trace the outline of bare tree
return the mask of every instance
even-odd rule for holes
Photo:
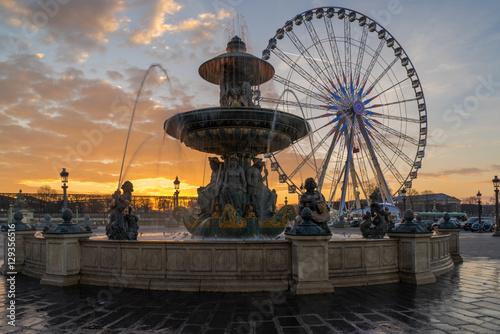
[[[57,195],[57,191],[53,189],[47,184],[46,184],[37,189],[36,193],[40,201],[41,211],[44,212],[46,211],[48,203],[52,203]]]
[[[407,200],[410,204],[411,209],[414,210],[415,196],[418,196],[419,194],[419,193],[416,189],[412,188],[408,188],[406,194],[406,198]]]
[[[462,202],[462,204],[477,204],[477,198],[473,196],[472,197],[468,197],[463,199]]]

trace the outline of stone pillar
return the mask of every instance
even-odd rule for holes
[[[455,263],[463,263],[463,259],[460,254],[460,244],[459,235],[462,229],[454,223],[450,221],[450,217],[448,213],[446,213],[443,218],[444,218],[443,222],[439,224],[435,231],[437,235],[443,235],[448,234],[450,235],[449,242],[449,248],[450,255],[452,259]]]
[[[302,216],[303,220],[297,227],[286,233],[286,239],[292,241],[292,278],[291,291],[298,295],[303,294],[329,293],[334,291],[333,285],[329,282],[328,257],[328,243],[331,237],[331,233],[326,232],[315,224],[311,222],[312,212],[308,207],[302,210]]]
[[[36,233],[36,229],[22,222],[24,216],[21,211],[17,211],[14,215],[14,221],[6,225],[2,225],[1,229],[4,240],[4,263],[0,269],[0,273],[4,275],[13,275],[21,272],[24,266],[26,253],[25,237],[32,236]]]
[[[413,222],[414,215],[412,210],[407,210],[404,215],[404,223],[397,228],[388,233],[389,238],[398,240],[399,275],[402,282],[418,285],[427,284],[436,282],[436,277],[431,271],[431,246],[430,239],[433,233],[426,230],[419,225]]]
[[[24,266],[26,252],[25,247],[26,249],[25,237],[32,236],[37,232],[35,230],[31,231],[1,231],[4,239],[4,263],[0,269],[0,273],[6,276],[16,273],[21,273]],[[14,251],[15,256],[10,256],[8,252],[11,252]]]
[[[449,249],[450,255],[452,259],[455,263],[463,263],[463,259],[460,254],[460,242],[459,238],[461,230],[462,229],[458,229],[442,228],[439,227],[434,229],[437,235],[444,235],[448,234],[450,235],[449,242]]]
[[[42,284],[61,286],[75,285],[79,283],[80,277],[81,255],[80,240],[88,239],[91,235],[90,229],[84,230],[77,226],[71,223],[72,215],[71,210],[67,209],[62,214],[64,222],[60,224],[55,228],[43,233],[46,240],[46,272],[44,276],[41,280]]]
[[[431,248],[430,239],[433,233],[421,233],[417,234],[409,233],[399,233],[389,232],[388,234],[391,239],[397,239],[398,241],[399,275],[402,282],[418,285],[427,284],[436,282],[436,277],[431,271],[430,256],[431,258]]]

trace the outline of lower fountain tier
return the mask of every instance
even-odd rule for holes
[[[265,108],[245,107],[215,107],[195,110],[177,114],[165,121],[164,128],[167,134],[178,139],[188,147],[204,152],[218,155],[238,153],[243,154],[260,154],[282,150],[306,135],[310,129],[309,124],[302,118],[292,114]]]
[[[220,238],[234,238],[239,239],[248,238],[275,237],[283,232],[289,223],[293,222],[296,216],[296,211],[294,206],[290,205],[285,205],[276,213],[269,217],[258,219],[255,215],[242,217],[237,212],[231,204],[226,204],[222,213],[211,215],[205,214],[199,217],[194,217],[188,209],[181,206],[174,208],[173,213],[173,217],[178,223],[182,223],[191,234],[198,236]]]

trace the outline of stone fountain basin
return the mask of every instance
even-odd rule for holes
[[[202,152],[221,155],[235,153],[256,155],[281,150],[289,146],[309,133],[311,126],[302,118],[292,114],[271,109],[250,107],[214,107],[195,110],[177,114],[166,120],[163,128],[167,134],[183,142],[186,146]]]

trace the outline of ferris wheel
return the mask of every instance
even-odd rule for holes
[[[321,7],[298,14],[277,31],[262,54],[262,58],[269,61],[276,70],[273,88],[260,92],[259,103],[301,116],[310,124],[311,130],[309,134],[286,149],[269,155],[272,169],[279,173],[279,182],[288,184],[289,192],[302,192],[301,186],[306,178],[312,177],[317,181],[318,187],[332,207],[338,208],[340,215],[349,210],[360,207],[361,198],[368,199],[372,193],[379,193],[379,201],[392,204],[394,198],[416,178],[425,152],[427,132],[427,113],[423,91],[416,71],[406,52],[392,34],[374,20],[359,12],[350,9],[337,7]]]

